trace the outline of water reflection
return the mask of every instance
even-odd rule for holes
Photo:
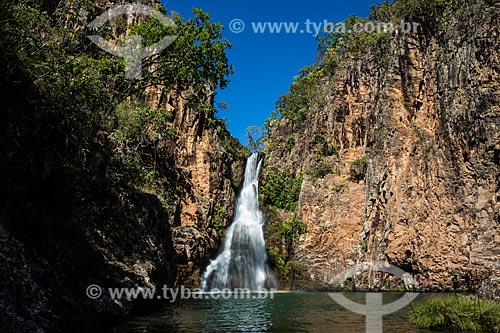
[[[365,331],[365,322],[364,317],[351,312],[343,308],[332,300],[326,292],[291,292],[274,294],[274,299],[251,299],[185,300],[169,305],[162,311],[152,315],[136,318],[108,331],[119,333],[140,332],[161,333],[183,332],[187,333],[202,332],[206,333],[217,332],[302,332],[313,333],[333,332],[352,333]],[[409,306],[393,314],[384,316],[383,323],[383,332],[413,333],[426,331],[415,329],[407,320]],[[355,302],[364,303],[366,293],[343,293]],[[389,303],[401,297],[402,293],[384,293],[384,304]],[[419,296],[415,302],[419,302],[427,296]]]
[[[271,317],[272,309],[271,311],[272,300],[268,299],[251,299],[249,300],[232,300],[228,302],[224,300],[218,301],[216,306],[211,313],[211,319],[203,331],[204,332],[268,332],[272,324]]]

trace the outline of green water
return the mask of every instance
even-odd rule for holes
[[[365,317],[351,312],[338,305],[326,292],[287,292],[274,294],[272,299],[223,299],[183,300],[170,304],[161,311],[145,316],[135,318],[110,330],[117,333],[136,332],[173,332],[194,332],[289,332],[365,332]],[[414,328],[407,318],[411,304],[396,312],[383,317],[383,332],[429,332]],[[343,293],[350,299],[359,303],[364,303],[366,293],[360,292]],[[384,293],[383,298],[384,304],[389,303],[401,297],[402,293]],[[430,295],[420,295],[412,304],[418,303]]]

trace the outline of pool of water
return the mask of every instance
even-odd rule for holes
[[[278,292],[271,297],[256,299],[194,299],[178,301],[167,305],[164,309],[146,316],[136,317],[108,331],[119,333],[137,332],[166,333],[183,332],[187,333],[210,332],[319,332],[365,332],[365,317],[349,311],[338,304],[325,292]],[[412,304],[419,303],[431,294],[421,294],[411,304],[396,312],[383,317],[383,332],[430,332],[416,329],[407,319]],[[366,293],[361,292],[343,292],[345,296],[358,303],[364,304]],[[383,304],[390,303],[401,297],[403,293],[383,293]]]

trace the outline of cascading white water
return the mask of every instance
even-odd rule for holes
[[[253,291],[257,291],[267,288],[275,288],[274,278],[267,267],[266,261],[267,257],[263,233],[263,213],[259,210],[258,195],[258,182],[262,161],[258,162],[258,154],[254,153],[247,160],[244,178],[244,183],[240,194],[236,201],[236,212],[232,223],[227,229],[222,251],[210,264],[206,269],[202,277],[201,286],[202,290],[209,291],[216,288],[220,290],[225,289],[246,288]]]

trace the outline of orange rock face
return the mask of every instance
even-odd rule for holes
[[[188,100],[192,93],[188,91],[180,93],[166,92],[160,87],[153,87],[148,90],[148,103],[153,108],[163,108],[173,114],[173,127],[176,131],[171,160],[165,161],[177,176],[177,181],[173,182],[175,198],[170,209],[171,213],[169,222],[172,227],[173,243],[179,259],[176,283],[196,287],[199,283],[199,274],[208,263],[209,257],[214,255],[220,246],[222,234],[233,216],[235,193],[238,183],[242,182],[245,158],[236,156],[231,149],[242,146],[223,127],[217,126],[210,128],[206,116],[189,104]],[[214,217],[216,211],[225,213]],[[214,103],[209,97],[208,103]],[[214,226],[218,223],[218,231]]]
[[[394,35],[389,38],[383,55],[375,55],[369,52],[361,56],[341,58],[334,70],[324,76],[316,89],[323,103],[312,103],[304,121],[296,122],[283,118],[272,121],[269,126],[269,137],[266,143],[267,161],[266,168],[283,168],[292,173],[304,175],[299,204],[299,215],[308,227],[308,233],[301,236],[295,257],[302,265],[302,274],[295,282],[296,287],[333,287],[333,277],[346,268],[358,262],[384,260],[416,276],[419,288],[423,290],[478,290],[498,295],[500,274],[500,141],[499,25],[496,7],[476,7],[478,23],[459,15],[451,20],[443,31],[404,35]],[[386,276],[373,275],[358,281],[358,287],[379,288],[387,287]],[[366,156],[366,169],[360,180],[352,178],[353,161]],[[324,154],[317,147],[325,143],[338,146],[338,154]],[[326,175],[310,176],[319,163],[331,166]],[[294,147],[284,147],[288,137],[294,137]],[[468,38],[461,38],[465,19]]]

